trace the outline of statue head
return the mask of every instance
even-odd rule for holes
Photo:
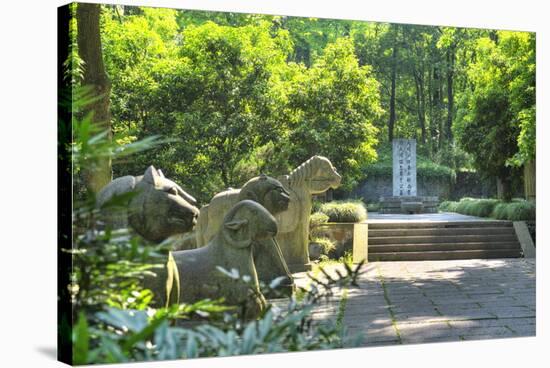
[[[309,160],[314,160],[315,163],[311,177],[309,181],[310,190],[312,194],[320,193],[324,192],[330,188],[335,189],[340,186],[341,181],[341,177],[336,170],[328,158],[321,156],[314,156]]]
[[[269,176],[263,174],[259,176],[251,179],[241,188],[238,199],[239,201],[247,199],[252,200],[259,203],[267,209],[272,215],[285,211],[288,207],[290,200],[290,194],[283,186],[281,182]]]
[[[243,200],[234,205],[226,215],[224,219],[221,231],[226,242],[230,245],[236,248],[243,248],[250,247],[254,241],[272,238],[276,235],[278,230],[276,220],[263,206],[256,202],[251,200]]]
[[[199,211],[195,206],[197,201],[173,181],[165,178],[161,171],[150,166],[134,189],[137,194],[130,200],[128,207],[128,222],[136,232],[149,241],[160,242],[173,235],[188,232],[194,227]]]

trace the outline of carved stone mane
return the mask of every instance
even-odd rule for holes
[[[277,238],[286,261],[291,271],[302,271],[309,268],[309,253],[308,249],[309,227],[309,220],[312,204],[311,195],[322,193],[330,188],[336,188],[340,185],[341,177],[336,171],[331,162],[325,157],[316,155],[301,164],[288,175],[279,179],[290,194],[289,209],[276,215],[279,226],[279,233]]]
[[[324,157],[316,155],[312,157],[298,166],[298,167],[291,171],[288,177],[289,184],[291,187],[295,187],[303,183],[307,180],[311,178],[314,172],[320,167],[322,162],[329,161]]]

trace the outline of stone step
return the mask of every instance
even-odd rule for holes
[[[471,250],[449,251],[410,252],[398,252],[376,253],[369,253],[368,258],[369,262],[382,261],[415,261],[438,260],[476,259],[510,258],[517,258],[521,256],[519,250]]]
[[[511,235],[515,234],[513,227],[490,227],[468,228],[410,228],[388,229],[371,229],[369,225],[369,231],[368,233],[369,237],[384,237],[407,236],[429,236],[452,235]]]
[[[470,242],[468,243],[446,243],[410,244],[398,244],[376,245],[369,245],[368,251],[370,257],[370,254],[380,253],[401,252],[418,252],[441,251],[475,250],[519,250],[520,246],[518,242]]]
[[[424,236],[400,236],[378,237],[368,237],[368,242],[369,246],[383,244],[409,244],[444,243],[455,243],[478,242],[517,242],[516,234],[500,234],[498,235],[446,235]]]
[[[395,229],[427,228],[468,228],[491,227],[513,227],[512,221],[488,220],[484,221],[453,221],[425,222],[417,221],[419,222],[407,221],[397,222],[367,221],[370,230]]]

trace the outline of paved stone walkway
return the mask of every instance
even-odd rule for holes
[[[348,330],[348,335],[363,334],[362,346],[371,346],[501,338],[535,335],[535,260],[525,259],[499,259],[495,260],[473,260],[406,262],[372,262],[365,266],[366,271],[360,278],[360,288],[349,288],[345,291],[340,290],[335,297],[317,308],[314,314],[314,319],[320,321],[337,318],[342,295],[347,295],[342,322]]]

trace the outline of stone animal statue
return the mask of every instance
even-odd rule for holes
[[[279,225],[279,231],[276,238],[279,243],[287,264],[293,273],[310,269],[309,251],[308,249],[309,221],[312,205],[311,195],[323,193],[330,188],[337,188],[341,182],[341,177],[327,157],[315,155],[300,165],[289,174],[279,179],[285,188],[290,194],[289,208],[285,211],[275,215]]]
[[[151,289],[162,304],[183,303],[192,303],[205,298],[216,299],[223,297],[228,305],[246,305],[245,318],[256,318],[265,307],[265,299],[260,292],[257,274],[252,253],[252,248],[255,243],[275,237],[277,230],[277,223],[274,217],[262,206],[256,202],[249,200],[237,202],[225,215],[219,230],[206,246],[196,249],[171,252],[171,260],[175,265],[179,287],[170,289],[168,303],[166,303],[167,291],[166,287],[167,271],[160,272],[155,282],[149,279],[145,286]],[[241,277],[247,274],[251,279],[251,285],[255,290],[254,294],[250,292],[249,286],[242,282],[237,282],[220,272],[217,265],[227,270],[236,269]]]
[[[196,206],[196,200],[182,189],[179,185],[164,177],[161,171],[149,166],[143,176],[125,176],[115,179],[101,190],[97,196],[97,205],[101,209],[102,217],[109,227],[113,228],[130,227],[145,239],[155,242],[160,242],[173,235],[188,232],[195,226],[199,211]],[[124,198],[125,194],[130,194],[125,201],[113,207],[108,206],[109,202],[117,198]]]
[[[238,202],[246,199],[255,201],[263,206],[273,215],[286,210],[290,201],[289,194],[278,180],[265,175],[261,175],[251,179],[240,189],[229,189],[214,196],[209,204],[201,208],[195,231],[197,235],[197,247],[203,246],[208,243],[214,236],[218,232],[225,214]],[[268,284],[277,277],[285,277],[279,287],[280,291],[288,294],[292,294],[294,287],[293,277],[289,271],[281,250],[274,238],[259,242],[254,245],[254,260],[260,281]]]

